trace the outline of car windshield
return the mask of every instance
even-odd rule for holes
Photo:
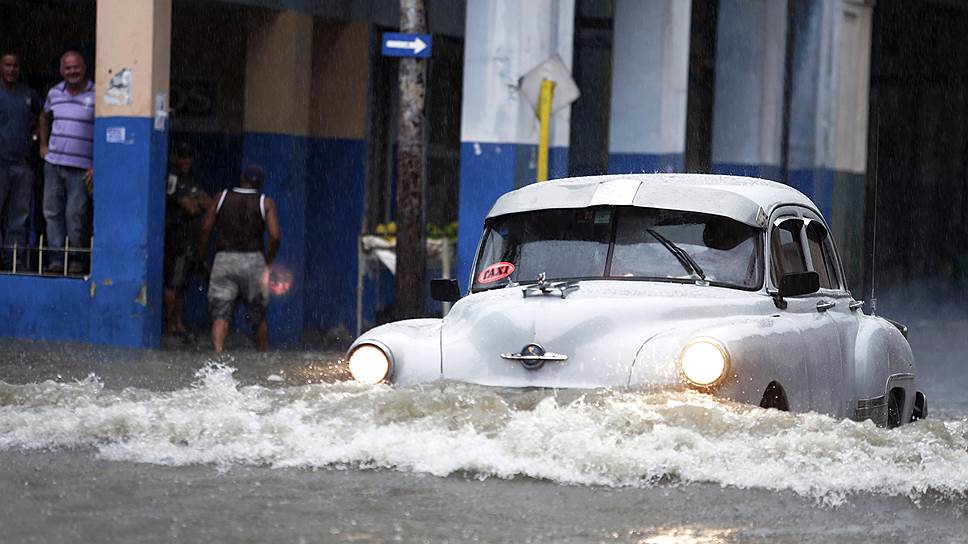
[[[621,279],[664,281],[694,283],[699,277],[679,251],[684,252],[701,270],[709,284],[751,290],[758,289],[762,282],[762,230],[725,217],[706,214],[651,208],[602,206],[591,208],[542,210],[511,214],[490,219],[486,225],[484,244],[479,255],[472,290],[477,291],[506,286],[513,283],[534,283],[542,272],[547,280],[596,279]]]

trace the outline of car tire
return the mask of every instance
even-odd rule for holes
[[[785,391],[782,386],[777,381],[771,381],[768,385],[764,392],[760,403],[760,407],[766,409],[773,408],[782,411],[789,411],[789,405]]]
[[[887,415],[886,427],[890,429],[900,426],[903,406],[904,392],[902,389],[892,389],[888,396]]]

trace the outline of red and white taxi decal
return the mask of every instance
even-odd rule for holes
[[[491,283],[500,280],[509,276],[515,271],[515,264],[508,262],[498,262],[488,266],[479,274],[477,279],[478,283],[483,284]]]

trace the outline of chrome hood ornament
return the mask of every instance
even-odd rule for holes
[[[525,287],[522,291],[523,297],[527,298],[530,295],[544,295],[549,294],[556,289],[563,300],[571,291],[579,289],[578,280],[554,282],[546,281],[546,274],[542,271],[538,276],[537,283]]]
[[[519,361],[525,369],[532,370],[536,370],[540,368],[547,362],[560,362],[568,360],[566,355],[550,352],[546,352],[542,346],[533,342],[523,347],[519,353],[507,353],[501,354],[502,359]]]

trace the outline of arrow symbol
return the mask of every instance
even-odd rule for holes
[[[415,53],[419,53],[426,49],[427,45],[420,37],[415,37],[413,41],[401,40],[387,40],[386,45],[388,48],[397,49],[406,49],[413,50]]]

